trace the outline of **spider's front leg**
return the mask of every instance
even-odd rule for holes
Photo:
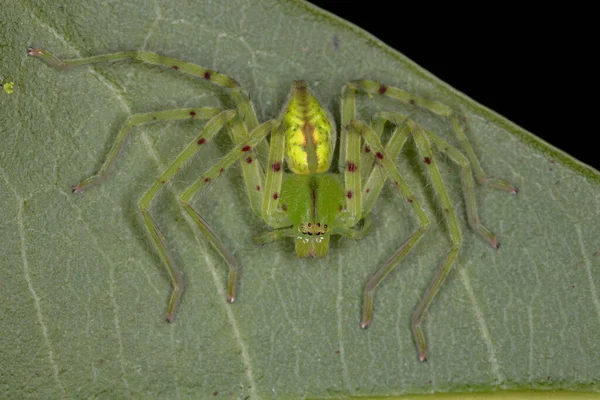
[[[442,103],[424,98],[392,86],[387,86],[378,82],[367,80],[359,80],[346,84],[342,92],[344,97],[348,99],[342,109],[342,123],[347,123],[350,119],[354,118],[354,91],[366,93],[370,96],[377,95],[385,96],[405,104],[415,105],[447,119],[450,123],[465,152],[472,167],[478,183],[514,194],[518,192],[517,188],[509,182],[499,179],[493,178],[489,178],[483,169],[461,125],[456,113],[448,106]],[[352,92],[346,95],[348,91]]]
[[[154,52],[142,50],[136,51],[128,51],[104,54],[90,57],[63,60],[44,49],[36,48],[29,48],[26,54],[40,59],[50,66],[57,68],[64,69],[69,67],[127,60],[136,60],[145,63],[165,67],[200,78],[215,85],[228,89],[231,97],[242,119],[247,126],[248,131],[254,130],[259,124],[255,111],[247,93],[241,87],[238,82],[229,76],[193,63],[174,58],[161,55]],[[258,152],[261,158],[266,156],[268,151],[267,142],[258,145]]]

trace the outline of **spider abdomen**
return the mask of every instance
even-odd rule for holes
[[[282,120],[286,138],[286,145],[285,152],[287,164],[291,171],[298,174],[322,173],[328,171],[331,164],[336,138],[333,120],[328,112],[320,103],[312,93],[304,81],[296,81],[292,87],[287,104],[283,111]]]

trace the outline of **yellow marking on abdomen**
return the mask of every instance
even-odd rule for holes
[[[331,161],[335,141],[333,123],[328,113],[310,91],[304,82],[298,81],[293,85],[287,107],[283,114],[282,119],[286,128],[286,158],[287,164],[291,171],[298,174],[320,173],[328,171]]]

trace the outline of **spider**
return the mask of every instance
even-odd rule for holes
[[[128,51],[62,61],[45,49],[28,49],[27,55],[39,58],[50,66],[59,68],[121,60],[134,60],[169,68],[201,78],[225,89],[235,105],[232,109],[204,108],[184,108],[133,115],[125,122],[99,171],[71,188],[74,193],[80,193],[106,180],[132,127],[149,123],[193,119],[207,121],[200,133],[156,180],[139,201],[138,205],[151,239],[170,277],[173,289],[167,308],[167,321],[172,322],[184,289],[184,283],[167,250],[164,239],[150,213],[149,206],[156,195],[190,158],[219,133],[226,131],[235,146],[182,193],[178,201],[228,266],[227,301],[235,302],[239,262],[190,203],[195,194],[217,178],[230,166],[239,160],[251,210],[272,229],[254,238],[256,243],[263,244],[285,238],[293,238],[297,257],[326,257],[331,235],[337,235],[356,240],[368,235],[371,225],[369,215],[388,178],[417,217],[418,227],[370,278],[365,287],[360,328],[366,328],[372,323],[375,289],[425,234],[430,225],[430,219],[396,167],[395,162],[410,136],[414,141],[421,161],[428,174],[448,227],[451,245],[440,267],[412,315],[410,324],[420,361],[426,361],[426,342],[421,325],[428,308],[451,270],[461,249],[462,237],[455,211],[439,171],[434,154],[442,153],[459,166],[469,225],[494,248],[500,247],[496,236],[480,223],[475,200],[475,182],[514,194],[518,191],[510,182],[487,177],[468,141],[456,113],[448,106],[375,81],[367,80],[352,81],[344,85],[341,92],[341,121],[338,172],[331,172],[337,134],[334,119],[313,94],[305,81],[295,81],[278,118],[259,123],[249,96],[232,77],[201,66],[148,51]],[[379,112],[367,123],[354,117],[357,94],[387,97],[401,103],[411,104],[448,119],[467,156],[443,139],[397,112]],[[380,142],[385,124],[393,128],[385,146]],[[361,164],[369,164],[370,171],[365,182],[361,181]],[[269,157],[266,165],[260,161],[260,154]]]

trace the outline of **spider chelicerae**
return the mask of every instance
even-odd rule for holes
[[[251,208],[271,229],[255,237],[255,242],[262,244],[285,238],[293,238],[297,257],[324,257],[327,253],[331,234],[359,240],[369,233],[371,225],[369,215],[388,178],[417,215],[418,227],[371,277],[365,287],[360,327],[367,328],[372,321],[375,289],[423,236],[430,225],[429,217],[397,169],[395,162],[409,137],[413,140],[437,198],[448,227],[451,245],[440,267],[415,310],[410,322],[420,361],[426,361],[426,343],[421,325],[427,310],[454,264],[462,244],[462,237],[455,211],[438,168],[434,154],[442,153],[459,166],[469,225],[494,248],[500,247],[496,236],[480,223],[475,200],[475,182],[516,194],[518,190],[508,182],[487,177],[468,141],[456,113],[448,106],[375,81],[361,80],[350,82],[343,86],[341,95],[339,161],[337,171],[331,171],[337,136],[334,119],[315,97],[304,80],[294,82],[287,100],[278,118],[260,124],[248,95],[233,78],[198,65],[147,51],[128,51],[62,61],[44,49],[28,49],[28,55],[39,58],[51,66],[61,68],[111,61],[136,60],[169,68],[198,77],[226,89],[235,105],[231,110],[207,107],[177,109],[133,115],[124,123],[99,172],[72,187],[73,193],[79,193],[106,180],[132,128],[141,124],[191,119],[207,121],[200,133],[156,180],[139,201],[138,205],[153,243],[171,279],[173,290],[167,307],[167,321],[172,322],[184,289],[184,283],[168,252],[163,238],[149,211],[149,206],[158,192],[180,169],[185,163],[220,132],[227,132],[235,146],[182,193],[179,199],[183,208],[229,267],[227,287],[227,301],[235,301],[239,263],[228,248],[223,244],[207,222],[190,204],[194,194],[219,177],[228,167],[239,161]],[[397,112],[379,112],[368,123],[355,118],[356,95],[381,96],[422,108],[449,120],[467,156],[440,137]],[[380,141],[386,123],[393,127],[385,146]],[[370,171],[364,183],[361,178],[361,165],[369,164]],[[261,153],[268,162],[261,162]]]

